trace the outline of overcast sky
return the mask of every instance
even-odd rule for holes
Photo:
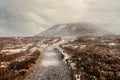
[[[75,22],[86,21],[92,23],[109,30],[116,33],[120,33],[120,0],[0,0],[0,36],[27,36],[34,35],[50,27],[55,24],[67,22]]]

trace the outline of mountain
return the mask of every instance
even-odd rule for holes
[[[59,24],[52,27],[38,34],[37,36],[45,36],[49,37],[54,36],[61,36],[62,37],[63,36],[76,37],[88,35],[100,36],[103,35],[111,35],[112,33],[104,29],[102,29],[102,28],[90,23],[86,22],[78,22],[76,23],[69,23]]]

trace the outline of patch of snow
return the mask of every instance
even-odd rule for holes
[[[72,61],[70,60],[66,61],[69,63],[72,63]]]
[[[72,63],[70,64],[72,68],[75,67],[76,64],[74,63]]]
[[[45,56],[49,57],[53,57],[57,55],[52,52],[48,52],[50,53]]]
[[[103,40],[100,42],[105,43],[103,42],[108,42],[110,40]]]
[[[30,52],[34,52],[39,49],[38,48],[38,47],[35,47],[31,49]]]
[[[27,56],[23,56],[19,58],[18,58],[14,61],[18,61],[21,62],[25,60],[25,59],[31,57],[29,55]]]
[[[82,49],[86,48],[86,45],[80,45],[80,49]]]
[[[8,66],[8,62],[1,62],[0,64],[0,68],[4,68]]]
[[[43,44],[42,43],[41,48],[44,48],[49,45],[47,44]]]
[[[113,43],[109,43],[110,46],[115,46],[117,44]]]
[[[31,52],[27,54],[25,54],[25,55],[21,57],[16,59],[15,61],[17,61],[21,62],[28,58],[30,58],[33,53]]]
[[[28,43],[30,44],[24,44],[26,45],[22,47],[25,49],[29,49],[28,48],[33,45],[33,43]]]
[[[14,37],[14,39],[19,39],[19,37]]]
[[[71,46],[75,49],[77,49],[79,47],[77,46]]]
[[[89,38],[89,39],[94,41],[96,39],[94,38]]]
[[[77,75],[74,75],[76,79],[76,80],[80,80],[81,75],[75,74]]]
[[[2,50],[1,52],[5,52],[7,54],[11,54],[18,53],[22,51],[26,51],[26,49],[10,49],[6,50]]]
[[[52,41],[53,43],[58,41],[58,39],[56,39]]]
[[[69,47],[71,45],[63,45],[63,47]]]
[[[78,60],[81,60],[83,58],[78,58]]]
[[[70,58],[71,57],[67,54],[63,54],[64,56],[65,61],[66,60]]]
[[[62,48],[56,46],[62,54],[63,56],[64,54],[64,58],[63,61],[65,61],[70,58],[70,57],[71,56],[66,53],[64,53]]]
[[[59,62],[60,61],[54,61],[56,60],[51,61],[45,60],[41,62],[42,65],[46,67],[51,66],[57,66]]]

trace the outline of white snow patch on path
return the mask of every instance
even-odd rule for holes
[[[37,64],[34,69],[36,70],[32,71],[34,72],[30,74],[30,80],[72,80],[71,75],[71,73],[67,65],[62,59],[61,55],[59,51],[55,45],[51,45],[53,46],[49,46],[44,49],[43,52],[41,59],[39,58],[37,62]]]
[[[56,50],[55,46],[49,46],[51,47],[47,47],[43,52],[44,53],[42,58],[41,61],[41,65],[46,67],[53,66],[58,66],[60,62],[60,57],[59,56],[61,55],[57,54],[56,55],[56,51],[55,48]]]

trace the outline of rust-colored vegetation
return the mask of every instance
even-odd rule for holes
[[[32,37],[16,38],[13,37],[11,39],[10,37],[8,38],[1,37],[0,40],[0,80],[24,80],[26,75],[28,75],[32,70],[33,65],[35,64],[37,59],[39,58],[41,54],[41,50],[46,46],[59,41],[61,39],[59,38],[53,38],[37,37]]]
[[[77,79],[84,80],[120,80],[120,36],[104,36],[100,37],[90,36],[83,36],[85,37],[81,37],[73,41],[66,43],[60,46],[63,48],[64,52],[64,57],[66,57],[65,53],[66,54],[69,55],[65,59],[70,67],[76,79],[74,80],[79,80]]]

